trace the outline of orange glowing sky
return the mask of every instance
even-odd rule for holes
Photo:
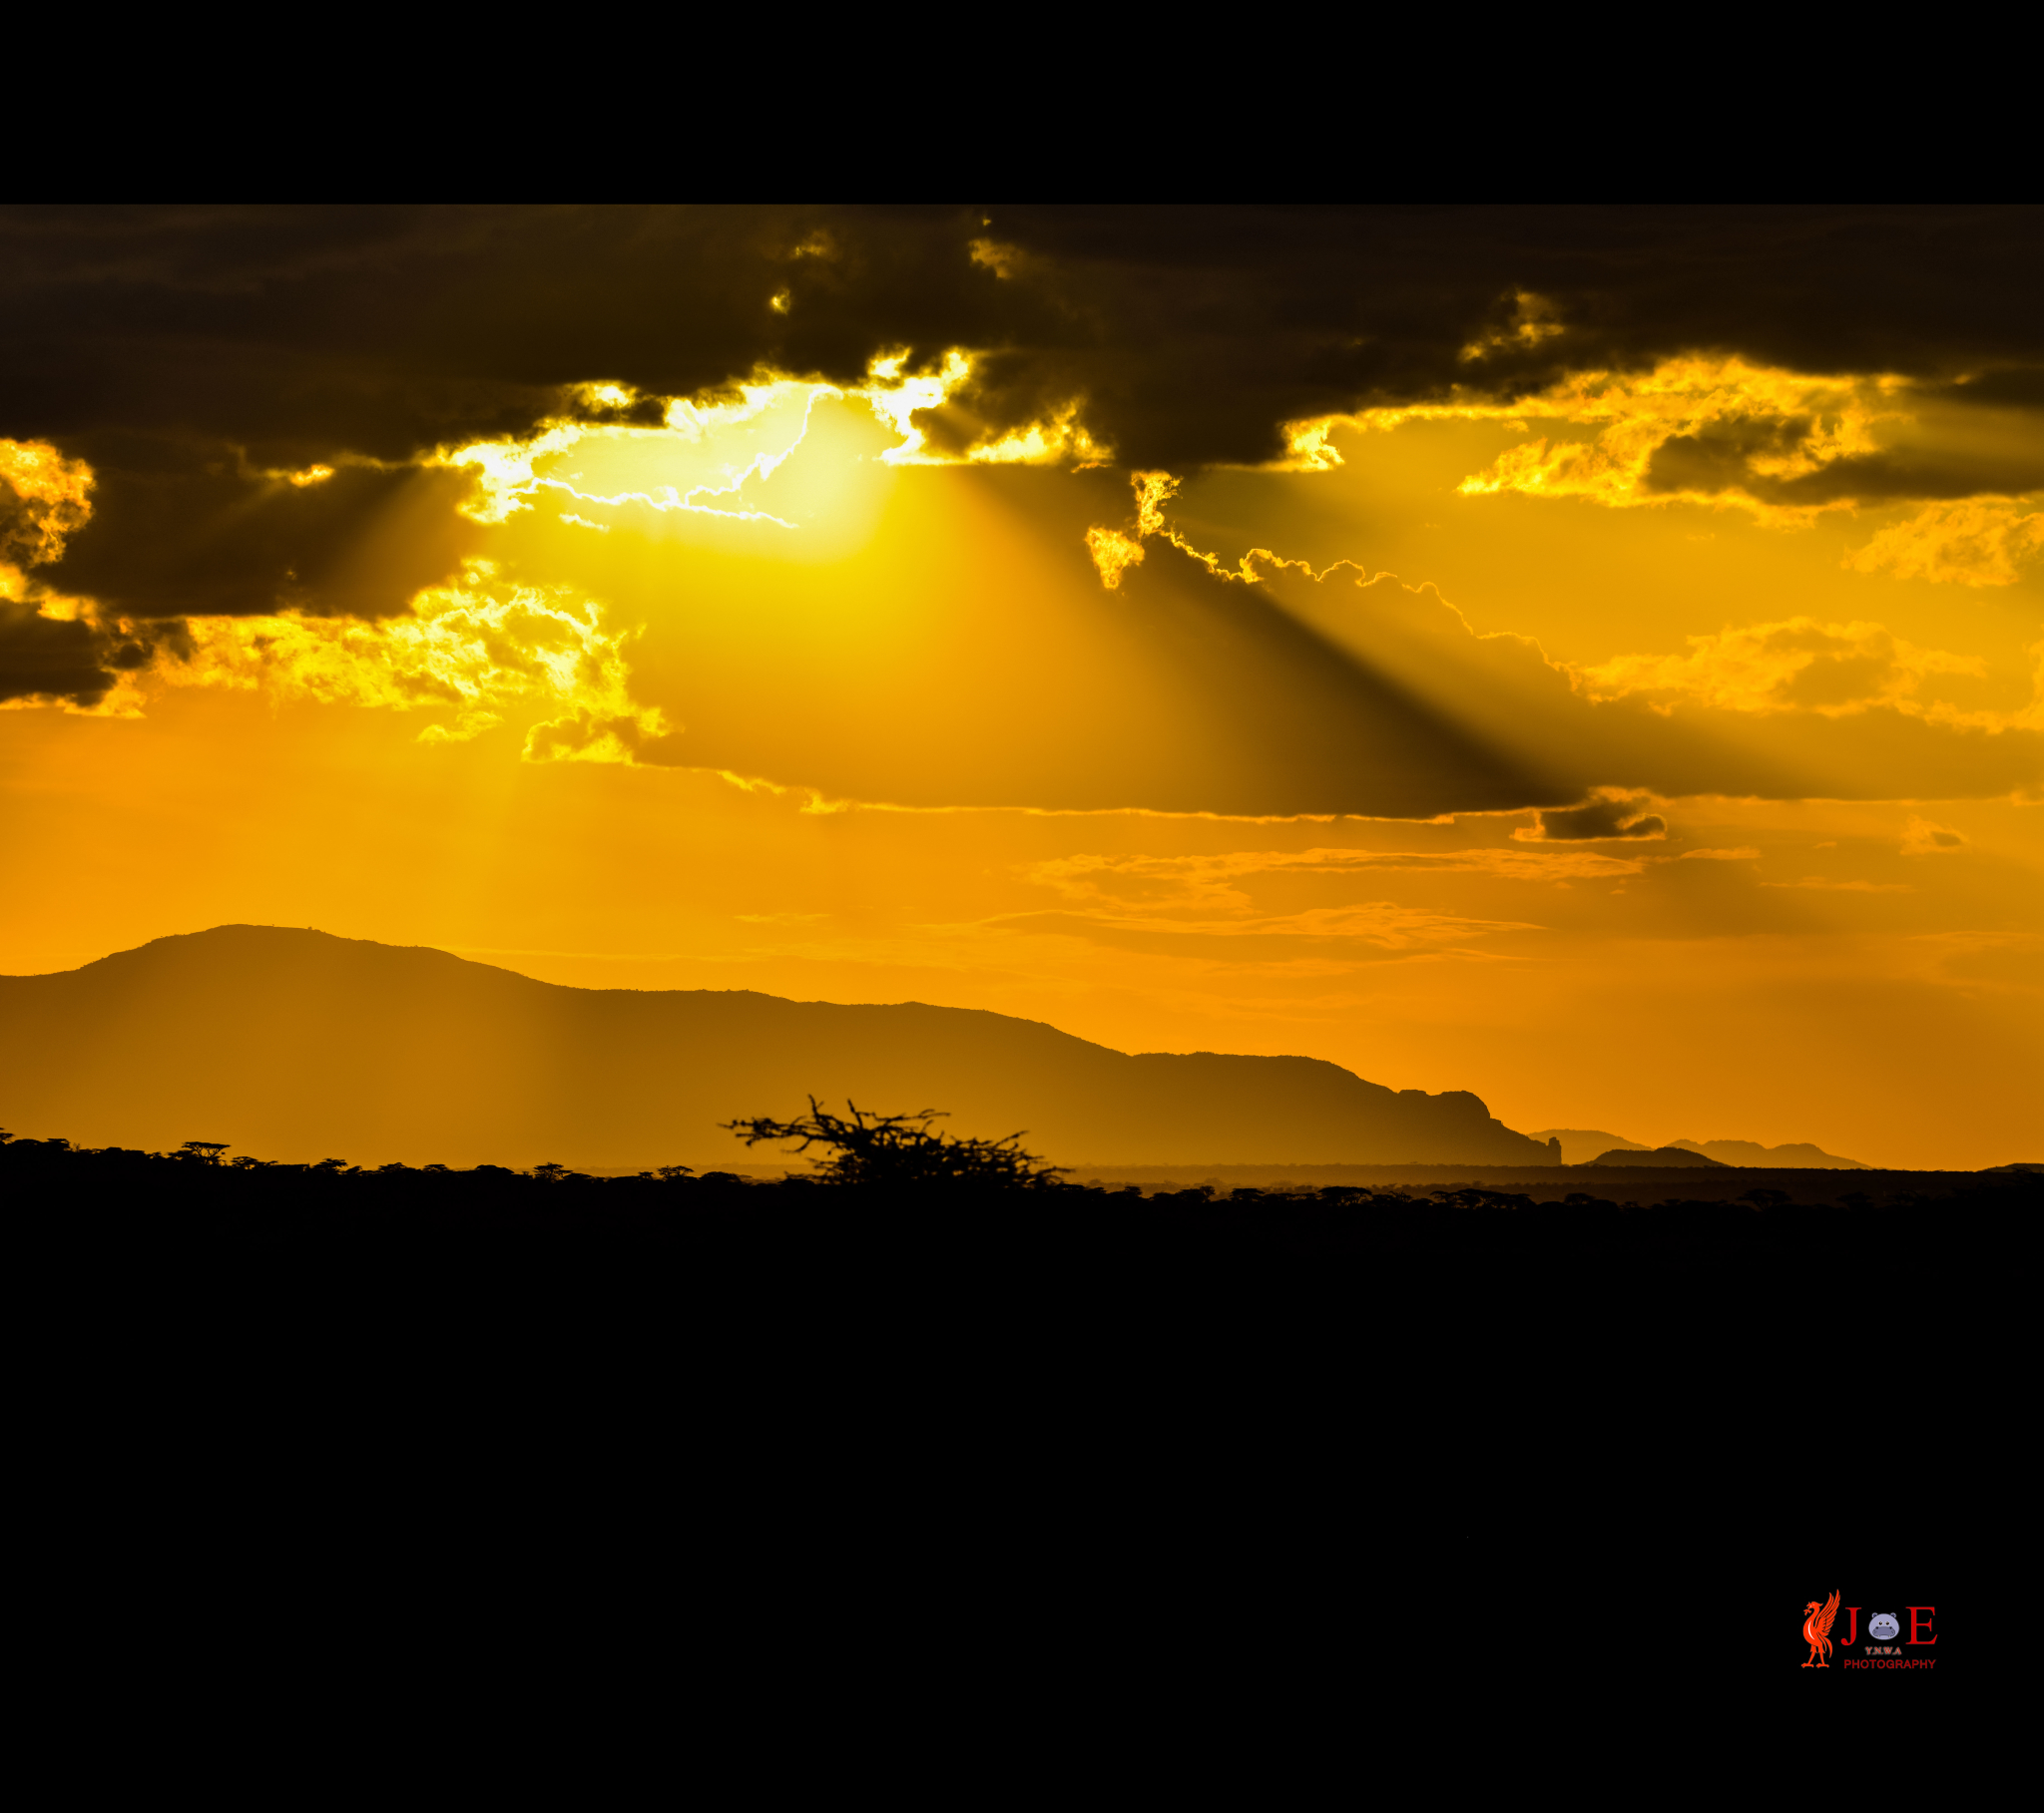
[[[1145,414],[1075,352],[1014,374],[1028,333],[988,312],[1028,287],[1086,303],[1142,357],[1126,273],[1049,223],[932,211],[923,242],[854,215],[761,215],[717,276],[765,325],[821,319],[850,350],[709,349],[703,380],[675,390],[601,341],[553,352],[548,401],[423,429],[351,428],[347,408],[194,428],[190,411],[0,390],[7,703],[0,711],[0,972],[61,970],[169,933],[254,921],[445,949],[562,983],[983,1006],[1129,1050],[1307,1053],[1396,1088],[1473,1090],[1512,1128],[1603,1128],[1636,1139],[1807,1140],[1873,1163],[1968,1166],[2039,1157],[2044,631],[2044,350],[2000,346],[1955,303],[1944,339],[1786,342],[1757,284],[1752,334],[1611,340],[1598,291],[1530,253],[1478,273],[1431,366],[1307,392],[1259,375],[1261,290],[1227,293],[1234,354],[1137,370]],[[891,322],[858,273],[886,261],[953,260],[958,328]],[[245,321],[253,397],[316,391],[335,341]],[[1170,424],[1223,401],[1265,439],[1244,453]],[[260,282],[301,282],[319,214],[269,223],[292,255]],[[139,396],[156,385],[131,324],[104,361]],[[131,306],[178,317],[204,285],[173,272]],[[477,373],[447,352],[448,383],[535,384],[525,367]],[[1236,260],[1262,282],[1291,254],[1252,236]],[[489,313],[481,288],[435,305]]]

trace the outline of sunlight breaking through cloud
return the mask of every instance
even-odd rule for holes
[[[462,508],[472,520],[491,525],[549,504],[641,505],[658,512],[686,512],[796,529],[801,526],[748,501],[747,487],[770,477],[806,438],[814,406],[823,399],[861,403],[897,440],[876,457],[886,467],[969,464],[1100,465],[1110,456],[1080,420],[1081,400],[1071,398],[1039,419],[1011,428],[966,434],[954,448],[932,445],[930,423],[940,414],[970,416],[957,402],[978,368],[973,355],[954,346],[933,369],[910,371],[906,349],[878,354],[869,363],[866,383],[848,388],[768,370],[713,400],[668,398],[663,425],[649,426],[565,418],[549,421],[532,437],[482,440],[438,451],[430,463],[474,472],[477,492]],[[647,402],[628,387],[608,383],[571,386],[572,399],[586,410],[618,413]],[[636,484],[603,485],[570,468],[578,457],[616,471],[618,453],[629,450]],[[605,527],[564,509],[559,520],[589,528]]]

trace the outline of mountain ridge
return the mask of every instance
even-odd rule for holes
[[[810,1096],[885,1113],[941,1108],[949,1132],[991,1137],[1020,1131],[1053,1161],[1168,1162],[1555,1162],[1551,1148],[1501,1126],[1470,1092],[1389,1091],[1322,1059],[1212,1054],[1122,1054],[1040,1023],[978,1009],[792,1001],[757,991],[585,990],[540,981],[427,946],[390,946],[298,928],[228,926],[156,940],[66,972],[0,979],[0,1118],[15,1129],[100,1145],[219,1139],[265,1157],[451,1163],[560,1161],[585,1167],[710,1165],[769,1155],[748,1150],[716,1124],[748,1115],[797,1116]]]

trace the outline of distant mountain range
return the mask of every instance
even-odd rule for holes
[[[847,1097],[871,1112],[947,1111],[947,1131],[985,1137],[1026,1130],[1027,1147],[1064,1163],[1556,1163],[1557,1149],[1504,1128],[1473,1094],[1387,1090],[1326,1062],[1298,1057],[1123,1054],[1017,1017],[915,1004],[856,1006],[790,1001],[753,992],[589,990],[552,985],[426,948],[397,948],[297,929],[230,926],[154,942],[63,974],[0,978],[0,1121],[15,1133],[162,1149],[204,1138],[264,1158],[527,1166],[548,1159],[591,1170],[687,1163],[702,1169],[780,1157],[773,1147],[747,1148],[717,1125],[740,1117],[801,1115],[811,1094],[840,1111]]]
[[[1670,1141],[1666,1147],[1652,1148],[1610,1133],[1592,1130],[1550,1129],[1530,1135],[1540,1141],[1559,1140],[1564,1163],[1623,1162],[1618,1153],[1682,1150],[1737,1167],[1866,1169],[1874,1167],[1850,1158],[1829,1154],[1810,1142],[1788,1143],[1771,1147],[1752,1141],[1723,1139],[1701,1142],[1685,1139]]]

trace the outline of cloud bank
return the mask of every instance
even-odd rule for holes
[[[554,691],[542,611],[491,673],[448,653],[461,617],[430,601],[460,593],[489,518],[534,495],[529,449],[561,426],[650,432],[735,403],[762,373],[868,392],[912,459],[1122,463],[1145,489],[1134,522],[1089,531],[1090,561],[1202,731],[1132,743],[1113,726],[1056,726],[1080,755],[1032,774],[1028,726],[1000,772],[936,734],[899,754],[765,760],[756,746],[696,750],[705,764],[902,802],[1388,815],[1539,809],[1542,841],[1649,836],[1648,815],[1605,820],[1628,791],[1930,797],[2033,789],[2039,769],[2032,711],[1966,695],[1968,662],[1864,624],[1760,623],[1690,647],[1567,673],[1521,638],[1477,637],[1436,594],[1268,562],[1229,576],[1163,529],[1171,475],[1214,464],[1325,464],[1333,421],[1380,427],[1421,415],[1507,418],[1535,432],[1463,486],[1635,506],[1688,497],[1797,520],[1856,499],[1917,500],[1923,508],[1849,558],[1873,572],[2001,586],[2044,544],[2027,492],[2044,482],[2034,431],[1896,444],[1883,424],[1902,413],[2032,425],[2044,403],[2044,212],[2034,208],[1601,209],[10,209],[0,224],[0,697],[105,709],[138,671],[247,675],[257,652],[296,684],[346,692],[337,660],[367,624],[391,660],[384,703],[439,696],[472,723],[500,696]],[[533,751],[672,760],[670,707],[636,698],[609,640]],[[715,509],[727,474],[671,505]]]

